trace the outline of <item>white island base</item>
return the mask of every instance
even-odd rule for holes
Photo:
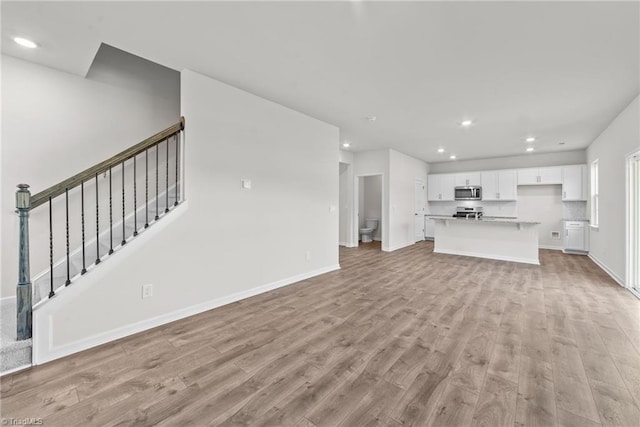
[[[486,219],[479,220],[454,218],[430,218],[435,221],[434,234],[434,252],[441,253],[486,258],[539,265],[538,244],[538,222],[512,220]]]

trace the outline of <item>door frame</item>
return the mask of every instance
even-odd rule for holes
[[[640,283],[632,283],[634,276],[638,277],[640,274],[634,269],[640,269],[640,265],[633,265],[633,260],[638,258],[638,251],[640,251],[640,229],[640,221],[633,219],[639,217],[640,213],[636,211],[638,204],[636,193],[639,189],[633,187],[640,186],[640,183],[633,181],[640,176],[640,170],[634,171],[635,167],[634,163],[640,158],[640,150],[627,154],[626,159],[626,186],[625,184],[626,211],[626,287],[635,295],[640,298]],[[634,289],[634,285],[639,287]]]
[[[348,184],[346,199],[346,203],[349,207],[348,216],[346,241],[339,241],[339,246],[352,247],[357,246],[357,241],[354,245],[353,230],[353,205],[352,201],[353,195],[353,187],[351,181],[353,174],[353,169],[354,167],[352,163],[343,162],[339,162],[339,165],[346,165],[347,169],[347,186]],[[339,218],[338,217],[339,235],[340,233],[340,217],[344,208],[339,202]],[[339,201],[342,195],[339,188]]]
[[[427,201],[426,190],[426,182],[421,179],[415,179],[414,182],[414,236],[413,238],[415,243],[426,240],[426,235],[425,237],[426,229],[425,223],[426,205]],[[422,186],[422,191],[423,195],[422,198],[423,202],[422,211],[422,239],[419,240],[415,240],[417,235],[415,228],[415,216],[416,210],[415,189],[415,185],[419,182]]]
[[[386,241],[385,237],[387,212],[385,208],[386,204],[385,177],[384,173],[369,173],[365,174],[354,175],[353,198],[353,214],[352,229],[353,247],[359,247],[359,195],[360,191],[359,184],[359,178],[364,178],[372,176],[381,176],[381,218],[379,223],[381,240],[381,249],[386,252],[386,247],[385,245]]]

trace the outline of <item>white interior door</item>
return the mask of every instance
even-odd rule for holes
[[[421,241],[425,239],[425,232],[424,228],[425,224],[424,220],[425,210],[425,185],[424,181],[416,180],[414,190],[415,190],[414,219],[415,241]]]

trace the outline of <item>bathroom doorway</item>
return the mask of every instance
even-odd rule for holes
[[[354,231],[358,245],[363,244],[365,245],[370,243],[374,246],[381,247],[383,238],[383,178],[382,174],[357,176],[355,180],[354,191]]]

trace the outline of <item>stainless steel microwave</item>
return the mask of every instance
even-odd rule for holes
[[[482,188],[479,186],[459,186],[455,188],[455,200],[482,200]]]

